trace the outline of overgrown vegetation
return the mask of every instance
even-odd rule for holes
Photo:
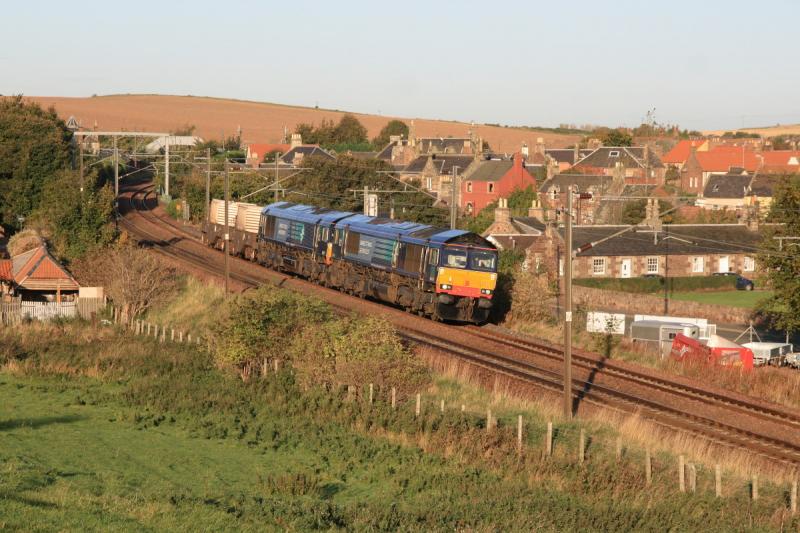
[[[494,221],[494,211],[498,205],[497,201],[493,201],[475,215],[465,215],[459,219],[458,224],[460,228],[480,234],[487,230]],[[537,197],[537,191],[533,186],[529,186],[524,189],[515,188],[508,196],[508,205],[512,216],[527,216],[532,203]]]

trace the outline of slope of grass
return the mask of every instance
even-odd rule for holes
[[[48,530],[331,530],[605,530],[657,529],[694,530],[767,529],[779,526],[783,517],[774,513],[784,497],[779,488],[764,485],[760,502],[749,502],[744,487],[731,488],[730,497],[718,501],[706,490],[692,496],[675,492],[671,457],[656,457],[654,487],[645,490],[639,456],[620,462],[598,458],[578,467],[573,448],[558,436],[556,457],[548,459],[533,451],[519,459],[515,453],[513,419],[487,434],[482,413],[462,412],[453,405],[486,401],[484,396],[440,380],[429,393],[446,398],[450,408],[442,414],[434,402],[425,401],[421,418],[413,417],[412,401],[404,401],[395,412],[385,403],[386,391],[379,391],[377,404],[347,398],[341,391],[301,390],[288,371],[245,382],[213,366],[208,355],[194,347],[145,341],[106,329],[92,330],[70,324],[52,327],[32,325],[29,333],[0,331],[0,406],[0,528]],[[527,429],[525,447],[539,450],[542,428]],[[574,433],[569,424],[558,432]]]
[[[772,291],[752,291],[733,290],[729,291],[699,292],[677,292],[671,293],[670,297],[676,300],[691,301],[708,304],[712,304],[753,309],[759,302],[772,296]]]

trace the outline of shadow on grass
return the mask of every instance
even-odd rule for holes
[[[0,421],[0,431],[4,431],[22,428],[30,428],[35,429],[54,424],[64,424],[73,423],[87,418],[79,415],[64,415],[62,416],[48,416],[36,418],[24,418]]]
[[[32,507],[45,508],[54,508],[58,507],[56,504],[31,498],[24,497],[13,494],[5,493],[0,492],[0,496],[3,500],[12,501],[24,505]]]

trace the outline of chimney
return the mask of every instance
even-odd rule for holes
[[[536,143],[536,153],[541,154],[543,157],[545,153],[545,145],[544,140],[542,137],[538,137]]]
[[[522,156],[526,161],[529,157],[529,151],[528,146],[526,142],[523,142],[521,148],[521,152]],[[537,145],[537,151],[538,149],[538,143]]]
[[[528,216],[535,218],[541,221],[545,221],[544,215],[544,211],[540,201],[538,197],[532,201],[532,205],[528,210]]]
[[[498,198],[498,205],[495,209],[494,214],[495,224],[498,225],[503,224],[510,225],[511,220],[510,211],[507,205],[507,199],[503,198]]]
[[[576,143],[573,148],[574,152],[573,159],[574,159],[573,164],[577,163],[579,161],[580,157],[580,150],[579,145],[580,144]]]
[[[291,133],[290,145],[290,149],[297,147],[302,145],[302,138],[301,134],[297,133],[293,133],[292,135]]]

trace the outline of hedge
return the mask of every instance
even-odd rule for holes
[[[572,282],[577,285],[593,288],[634,293],[662,293],[666,282],[668,292],[676,292],[698,290],[716,290],[735,289],[736,276],[697,276],[692,277],[648,278],[596,278],[576,279]]]

